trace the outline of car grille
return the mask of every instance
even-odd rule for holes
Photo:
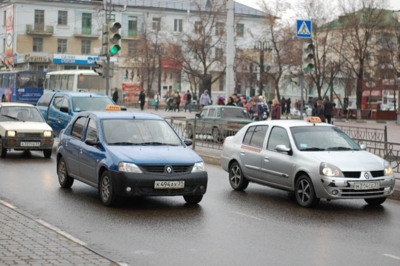
[[[346,189],[342,189],[342,195],[343,197],[366,196],[383,195],[384,193],[384,188],[379,188],[381,189],[366,190],[362,190]]]
[[[43,135],[40,133],[18,133],[17,136],[23,138],[39,138]]]
[[[140,165],[141,169],[145,172],[152,173],[164,173],[166,168],[166,165]],[[183,173],[190,172],[192,169],[193,165],[171,165],[174,173]]]
[[[360,178],[361,174],[361,172],[360,172],[354,171],[356,172],[343,172],[344,176],[348,178]],[[379,177],[384,176],[384,171],[382,170],[378,171],[370,171],[370,172],[373,177]]]

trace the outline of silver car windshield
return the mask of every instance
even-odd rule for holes
[[[25,121],[34,122],[45,122],[42,116],[36,107],[24,106],[9,106],[5,107],[3,106],[0,110],[0,121],[22,121],[27,122]]]
[[[292,127],[291,132],[296,146],[298,150],[303,151],[337,151],[356,150],[360,150],[359,145],[355,142],[341,130],[335,127],[315,126],[308,126],[304,127]]]
[[[182,145],[182,142],[175,132],[166,121],[160,120],[141,120],[125,119],[117,120],[111,119],[113,120],[103,120],[102,123],[104,137],[108,145],[152,145],[156,146],[161,145],[174,145],[172,146]]]

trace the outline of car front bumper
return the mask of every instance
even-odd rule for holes
[[[2,143],[2,148],[8,149],[21,150],[41,150],[52,149],[54,141],[54,139],[52,138],[46,138],[42,137],[34,138],[28,138],[18,137],[12,138],[8,137],[5,137],[0,139]]]
[[[348,178],[344,178],[320,176],[320,181],[321,187],[320,191],[316,191],[318,197],[322,198],[331,199],[362,199],[369,198],[388,197],[394,192],[395,180],[394,176],[386,176],[378,177],[371,179]]]
[[[208,177],[207,172],[171,174],[147,174],[130,173],[115,171],[111,171],[111,176],[114,182],[116,194],[123,196],[171,196],[202,195],[206,193]],[[184,187],[177,189],[170,188],[168,189],[155,189],[155,181],[184,181]]]

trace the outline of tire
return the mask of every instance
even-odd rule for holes
[[[367,203],[368,205],[373,206],[378,206],[382,204],[386,201],[386,197],[383,197],[379,198],[372,198],[364,199]]]
[[[297,180],[295,186],[295,192],[294,190],[296,200],[298,204],[302,207],[308,208],[316,206],[319,202],[320,199],[316,197],[314,188],[311,180],[308,176],[304,175],[301,175]]]
[[[203,196],[204,195],[186,195],[188,196],[183,196],[183,197],[187,204],[188,204],[192,205],[197,204],[202,200]]]
[[[44,157],[46,158],[50,158],[52,153],[52,149],[45,149],[47,150],[43,150]]]
[[[213,128],[212,131],[212,137],[214,142],[220,142],[221,138],[220,139],[220,134],[218,128]]]
[[[116,196],[114,190],[114,186],[113,181],[108,171],[104,171],[100,179],[99,188],[99,193],[101,200],[103,204],[104,205],[109,207],[115,204],[116,200]]]
[[[61,156],[57,164],[57,171],[59,183],[62,188],[71,188],[72,184],[73,186],[74,179],[69,176],[68,174],[67,167],[65,161]]]
[[[244,176],[242,172],[241,168],[237,162],[233,162],[235,163],[232,163],[229,169],[229,181],[232,188],[237,191],[241,191],[245,190],[248,186],[249,182]]]
[[[7,149],[5,148],[3,148],[2,144],[2,140],[0,137],[0,156],[1,158],[5,158],[7,154]]]

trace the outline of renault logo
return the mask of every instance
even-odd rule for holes
[[[364,173],[364,175],[365,179],[369,179],[370,177],[369,173],[365,172],[367,173]]]
[[[172,166],[167,166],[166,168],[166,172],[169,174],[171,174],[173,169],[172,170]]]

